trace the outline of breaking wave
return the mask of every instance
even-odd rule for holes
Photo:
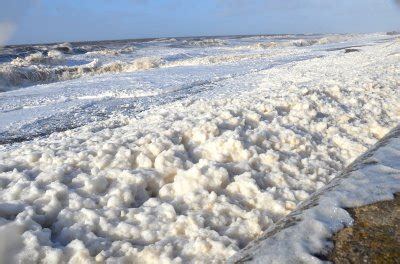
[[[330,35],[323,37],[311,36],[301,39],[285,38],[273,38],[263,42],[261,36],[258,43],[249,43],[239,46],[230,46],[227,40],[215,38],[194,38],[179,40],[179,44],[175,43],[170,44],[166,47],[194,48],[216,47],[227,46],[236,49],[247,49],[245,54],[226,54],[203,56],[207,53],[198,54],[193,57],[186,51],[180,54],[169,54],[162,58],[158,57],[144,57],[125,61],[130,56],[124,56],[124,61],[114,60],[112,55],[118,59],[118,55],[132,53],[141,47],[132,42],[110,43],[106,42],[86,43],[68,43],[45,45],[8,47],[2,54],[6,63],[0,63],[0,92],[38,84],[55,82],[79,78],[84,76],[109,73],[140,71],[161,67],[173,67],[203,65],[232,62],[268,56],[263,51],[258,54],[248,54],[248,49],[267,49],[285,47],[303,47],[344,41],[350,38],[350,35]],[[177,42],[177,39],[157,39],[152,42]],[[112,58],[111,63],[109,59],[101,56],[106,56]]]
[[[318,39],[303,39],[295,40],[291,42],[294,46],[301,47],[305,46],[320,45],[334,43],[345,41],[349,39],[349,36],[335,35],[331,36],[329,36]]]
[[[82,65],[69,67],[65,66],[50,67],[45,64],[33,65],[29,65],[29,62],[36,61],[50,63],[49,57],[38,54],[28,58],[18,60],[10,65],[0,67],[0,92],[16,89],[21,87],[44,83],[48,83],[79,78],[84,76],[109,73],[130,72],[147,70],[163,66],[168,67],[190,66],[234,62],[242,60],[259,58],[261,55],[257,54],[247,55],[242,54],[198,57],[172,61],[167,61],[162,58],[150,57],[142,57],[129,62],[123,62],[119,61],[111,63],[105,64],[100,63],[98,59],[94,59],[92,62]]]
[[[178,40],[175,38],[159,38],[157,39],[155,39],[147,42],[151,43],[168,43],[175,42]]]
[[[391,36],[397,35],[400,35],[400,31],[390,31],[385,33],[388,35]]]
[[[53,49],[64,53],[71,53],[73,52],[73,48],[71,43],[65,42],[67,43],[63,43],[59,44],[53,46]]]
[[[329,36],[318,39],[312,38],[314,39],[299,39],[282,41],[278,41],[260,42],[250,45],[244,46],[239,46],[235,48],[237,49],[267,49],[271,48],[292,47],[306,47],[316,45],[320,45],[340,42],[348,40],[350,38],[348,35],[344,36],[340,35],[336,35],[332,36]]]
[[[311,46],[316,45],[320,45],[334,43],[345,41],[349,39],[349,37],[348,35],[344,36],[340,35],[332,35],[334,36],[329,36],[318,39],[302,39],[291,41],[292,45],[298,47]]]
[[[220,39],[193,39],[191,40],[184,40],[182,43],[183,46],[190,47],[208,47],[221,46],[225,46],[229,43],[227,41]]]
[[[46,54],[38,52],[23,58],[14,59],[11,63],[0,66],[0,92],[3,92],[23,87],[39,84],[61,81],[79,78],[85,76],[110,73],[129,72],[147,70],[160,67],[169,67],[190,66],[234,62],[242,60],[259,58],[261,54],[241,54],[197,57],[193,58],[186,56],[179,56],[175,59],[171,58],[145,57],[140,58],[127,62],[118,61],[110,63],[102,63],[96,58],[90,62],[82,65],[69,66],[59,65],[64,59],[63,54],[57,50],[53,50]],[[94,54],[101,54],[112,55],[111,50],[101,50]]]
[[[102,64],[96,59],[89,63],[82,65],[69,67],[65,66],[62,66],[50,68],[45,65],[33,65],[27,66],[23,63],[19,64],[17,63],[0,67],[0,92],[3,92],[30,85],[60,81],[78,78],[87,75],[121,72],[127,72],[145,70],[159,67],[165,63],[161,58],[144,57],[128,62],[121,62],[119,61],[107,64]],[[41,61],[43,59],[38,55]],[[36,56],[34,60],[37,60]]]
[[[58,64],[63,62],[64,58],[63,53],[57,50],[51,50],[46,53],[38,51],[38,52],[30,54],[24,58],[19,57],[11,61],[11,64],[17,66],[26,66],[34,64]]]
[[[166,65],[167,67],[186,66],[207,65],[213,64],[224,63],[237,62],[243,60],[250,59],[254,59],[263,57],[263,55],[261,54],[236,54],[234,55],[228,55],[212,56],[208,56],[197,58],[193,58],[177,61],[170,62]]]
[[[135,48],[131,46],[127,47],[125,47],[121,49],[106,49],[108,48],[91,51],[86,52],[86,55],[97,55],[114,56],[122,54],[131,53],[136,50],[135,49]]]

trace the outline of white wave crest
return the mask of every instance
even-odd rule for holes
[[[17,66],[28,66],[34,64],[56,64],[60,63],[64,61],[64,58],[63,53],[57,50],[49,50],[46,56],[43,52],[37,52],[29,55],[24,58],[19,57],[10,62],[12,63],[10,64]]]
[[[227,41],[220,39],[202,39],[200,40],[185,40],[183,43],[188,46],[195,47],[205,47],[220,46],[224,46],[228,44]]]
[[[159,67],[165,63],[165,61],[159,58],[147,57],[139,58],[130,62],[121,62],[119,61],[103,65],[96,59],[89,63],[83,65],[70,67],[64,66],[55,67],[51,68],[45,65],[31,65],[27,66],[23,64],[17,64],[17,63],[0,67],[0,92],[11,90],[21,87],[43,83],[47,83],[78,78],[86,75],[90,75],[121,72],[128,72],[146,70]]]
[[[58,44],[53,47],[56,50],[60,51],[64,53],[72,53],[73,49],[73,48],[71,44],[71,43],[66,42],[64,43]]]
[[[135,49],[135,48],[131,46],[120,49],[104,49],[92,51],[87,52],[86,55],[99,55],[110,56],[114,56],[126,53],[130,53],[134,51]]]
[[[175,42],[178,40],[175,38],[161,38],[157,39],[149,41],[149,43],[155,42],[156,43],[166,43]]]
[[[292,41],[292,44],[295,46],[300,47],[316,45],[320,45],[333,43],[345,41],[349,39],[349,37],[347,34],[346,36],[342,35],[331,35],[333,36],[329,36],[318,39],[301,39]]]
[[[86,55],[104,55],[106,56],[111,55],[113,56],[118,55],[121,53],[117,50],[109,49],[105,49],[103,50],[91,51],[86,53]]]
[[[231,55],[211,56],[207,56],[199,58],[192,58],[184,60],[176,61],[168,63],[166,66],[167,67],[187,66],[206,65],[222,63],[238,62],[239,61],[249,59],[254,59],[259,58],[263,56],[262,54],[239,54],[237,55]]]
[[[142,70],[146,70],[154,68],[157,68],[166,63],[165,62],[163,59],[159,58],[147,57],[142,57],[144,58],[139,58],[123,66],[124,71],[131,71]]]
[[[314,39],[299,39],[293,40],[279,41],[259,42],[251,45],[239,46],[234,49],[267,49],[272,48],[293,47],[306,47],[316,45],[320,45],[340,42],[348,40],[350,37],[349,35],[343,36],[345,35],[331,35],[333,36],[329,36],[318,39],[312,38]]]
[[[22,64],[17,64],[7,65],[0,68],[0,92],[11,90],[24,86],[34,85],[35,84],[46,83],[70,79],[76,78],[83,75],[83,74],[92,72],[97,66],[97,62],[96,60],[92,62],[81,66],[69,67],[61,66],[52,68],[45,65],[31,65],[27,66]]]

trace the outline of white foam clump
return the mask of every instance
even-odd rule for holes
[[[280,223],[268,230],[265,235],[253,242],[244,250],[229,259],[228,263],[236,263],[246,259],[251,263],[325,263],[318,256],[325,255],[332,249],[333,245],[330,239],[333,234],[347,226],[351,226],[354,221],[345,208],[357,207],[383,200],[393,199],[393,194],[400,192],[400,125],[379,143],[358,159],[337,178],[313,195],[311,199],[301,206]]]
[[[46,139],[23,143],[16,148],[4,149],[0,154],[0,231],[15,230],[18,241],[2,241],[6,248],[15,248],[19,253],[10,255],[21,262],[59,262],[84,263],[97,261],[102,262],[179,263],[224,262],[275,222],[293,210],[297,204],[326,184],[350,161],[364,151],[399,121],[398,90],[399,63],[396,57],[387,55],[400,50],[400,44],[392,42],[390,46],[379,45],[365,48],[362,53],[334,55],[323,58],[294,63],[264,71],[247,82],[258,80],[258,87],[243,92],[246,82],[237,81],[238,90],[220,97],[179,102],[149,111],[142,119],[130,119],[122,127],[100,129],[95,125],[55,134]]]

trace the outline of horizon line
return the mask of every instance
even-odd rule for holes
[[[47,45],[51,45],[65,43],[76,44],[81,43],[100,42],[104,42],[111,41],[109,42],[120,41],[137,41],[144,42],[159,39],[164,39],[173,38],[177,39],[194,38],[220,37],[230,37],[263,36],[268,36],[291,35],[303,36],[324,35],[333,34],[337,35],[352,34],[364,34],[379,33],[400,32],[396,30],[390,30],[388,31],[366,32],[340,32],[335,33],[331,32],[303,33],[271,33],[249,34],[235,34],[219,35],[221,34],[213,35],[191,35],[183,36],[149,37],[128,38],[116,39],[100,39],[80,40],[64,41],[46,42],[28,43],[8,44],[4,45],[0,45],[0,48],[3,48],[19,46],[24,46]]]

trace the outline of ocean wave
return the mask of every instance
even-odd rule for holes
[[[13,64],[0,67],[0,92],[4,92],[26,86],[44,83],[49,83],[59,81],[74,79],[84,76],[89,75],[122,72],[127,72],[145,70],[159,67],[165,63],[164,59],[149,57],[142,57],[129,62],[123,62],[119,61],[107,64],[102,64],[96,59],[89,63],[82,65],[69,67],[67,66],[60,66],[51,68],[45,65],[31,65],[27,66],[23,64]]]
[[[135,49],[135,48],[131,46],[130,46],[119,49],[106,49],[108,48],[98,50],[90,51],[86,52],[86,55],[101,55],[110,56],[114,56],[122,54],[130,53],[136,50]]]
[[[86,55],[107,55],[105,56],[111,55],[116,56],[114,55],[118,55],[121,53],[117,50],[111,49],[105,49],[103,50],[91,51],[86,53]]]
[[[71,53],[73,52],[73,48],[71,43],[66,42],[64,43],[58,44],[53,46],[53,49],[56,50],[57,50],[64,53]]]
[[[255,59],[260,58],[264,55],[260,54],[238,54],[236,55],[230,55],[210,56],[200,57],[187,59],[170,62],[165,66],[168,67],[187,66],[206,65],[222,63],[238,62],[239,61],[249,59]]]
[[[291,39],[299,37],[297,35],[287,34],[278,34],[276,35],[264,35],[246,36],[240,36],[235,39],[238,39],[248,41],[253,41],[262,40],[267,39],[265,40],[278,39]]]
[[[105,46],[100,45],[96,45],[92,44],[93,45],[82,45],[78,47],[75,47],[75,53],[83,54],[86,53],[96,51],[107,49],[107,47]]]
[[[105,64],[96,59],[86,64],[75,66],[51,66],[50,60],[48,56],[41,55],[37,55],[18,60],[9,65],[0,66],[0,92],[2,92],[32,85],[68,80],[88,76],[100,74],[126,72],[142,71],[162,67],[175,67],[186,66],[207,65],[221,63],[235,62],[247,59],[254,59],[259,58],[263,55],[257,54],[242,54],[230,55],[210,56],[190,58],[184,58],[172,61],[168,61],[163,58],[155,57],[143,57],[127,62],[118,61]],[[40,64],[32,64],[32,62],[37,63],[39,60]]]
[[[390,31],[385,33],[388,35],[391,36],[397,35],[400,35],[400,31]]]
[[[291,42],[294,46],[300,47],[316,45],[320,45],[334,43],[345,41],[349,39],[349,37],[347,34],[346,36],[342,35],[333,35],[331,36],[324,37],[317,39],[303,39],[295,40]]]
[[[185,40],[181,43],[185,46],[192,47],[206,47],[221,46],[225,46],[229,43],[227,41],[220,39],[194,39],[192,40]]]
[[[258,42],[254,44],[242,46],[238,46],[234,48],[236,49],[267,49],[271,48],[294,47],[306,47],[316,45],[321,45],[339,42],[345,41],[349,39],[349,36],[336,35],[334,36],[330,36],[317,39],[313,38],[314,39],[297,39],[293,40],[281,41]]]
[[[123,66],[123,70],[126,71],[131,71],[146,70],[154,68],[157,68],[164,64],[165,64],[165,62],[162,58],[144,57],[143,58],[139,58]]]
[[[108,46],[101,43],[93,45],[81,45],[66,43],[61,44],[42,46],[15,48],[15,52],[24,52],[25,55],[14,59],[9,63],[0,64],[0,92],[6,91],[33,85],[74,79],[89,75],[147,70],[160,67],[172,67],[204,65],[235,62],[248,59],[255,59],[266,56],[265,52],[257,52],[260,54],[226,54],[206,56],[201,55],[193,57],[186,54],[170,55],[163,58],[159,57],[144,57],[128,61],[124,61],[102,62],[100,55],[109,56],[116,56],[125,53],[130,53],[134,51],[135,47],[129,44]],[[247,43],[247,45],[231,47],[235,49],[268,49],[286,47],[304,47],[343,41],[348,39],[350,35],[332,35],[318,38],[314,36],[309,38],[297,39],[278,40],[275,42],[270,41],[254,43]],[[227,40],[212,38],[193,38],[191,39],[186,39],[180,42],[180,47],[203,47],[224,46],[228,44]],[[89,57],[84,56],[82,60],[77,60],[78,57],[71,56],[77,53],[86,53]]]
[[[63,53],[57,50],[51,50],[46,53],[38,51],[38,52],[30,54],[24,58],[19,57],[11,61],[11,64],[17,66],[26,66],[34,64],[56,64],[60,63],[64,61],[64,58]]]
[[[52,68],[45,65],[31,65],[27,66],[22,64],[17,64],[7,65],[0,68],[0,92],[16,89],[24,86],[28,86],[42,83],[46,83],[70,79],[77,78],[85,73],[90,72],[97,67],[97,60],[92,62],[81,66],[70,67],[62,66]]]
[[[159,39],[155,39],[147,42],[151,43],[153,42],[158,43],[166,43],[175,42],[178,40],[175,38],[157,38]]]

